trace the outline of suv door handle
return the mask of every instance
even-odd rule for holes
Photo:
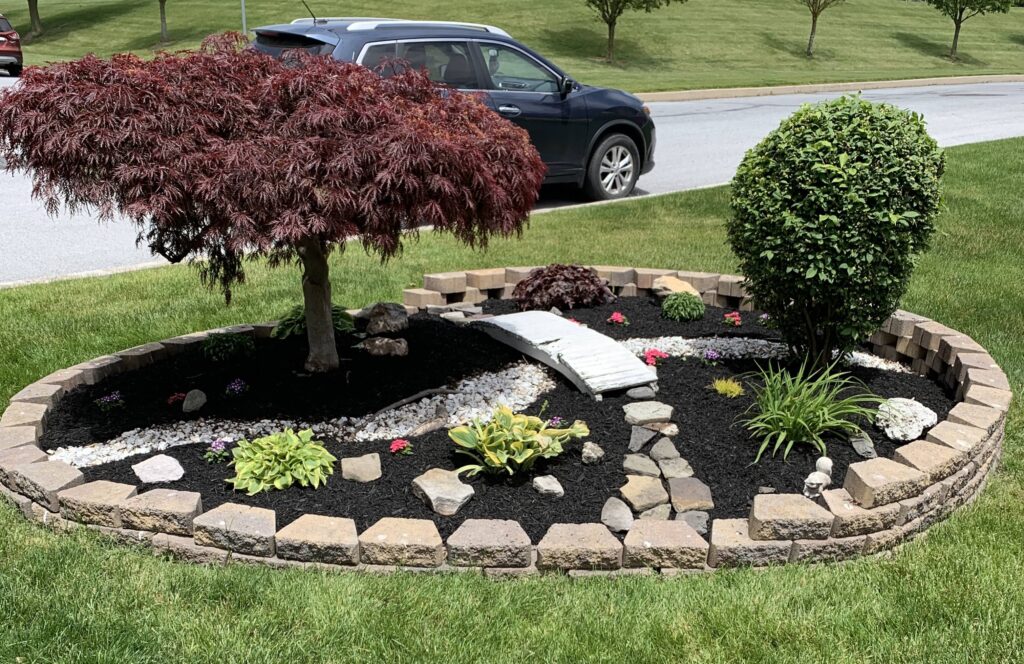
[[[502,115],[508,117],[516,117],[520,115],[522,111],[518,106],[510,104],[506,104],[498,106],[498,112]]]

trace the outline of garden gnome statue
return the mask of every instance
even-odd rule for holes
[[[803,493],[805,497],[812,499],[816,499],[821,496],[821,492],[831,484],[831,475],[833,464],[830,458],[823,456],[816,461],[816,470],[809,475],[805,480]]]

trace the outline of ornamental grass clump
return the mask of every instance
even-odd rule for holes
[[[760,443],[755,462],[759,461],[763,453],[770,448],[773,457],[781,448],[785,460],[795,444],[810,444],[823,456],[828,452],[824,437],[829,434],[848,438],[853,434],[862,432],[857,420],[871,421],[875,410],[868,405],[877,405],[882,399],[868,392],[865,386],[845,373],[835,371],[834,364],[821,371],[812,371],[806,360],[795,374],[784,368],[761,369],[760,376],[763,386],[752,385],[756,400],[747,412],[752,415],[744,421],[745,426]]]
[[[728,240],[746,278],[745,289],[764,310],[798,356],[808,356],[819,370],[831,364],[836,353],[846,351],[867,338],[892,314],[905,291],[918,256],[928,248],[940,202],[940,180],[945,168],[944,154],[926,131],[922,116],[885,104],[874,104],[854,95],[799,109],[745,156],[732,183],[732,216],[727,223]]]
[[[326,483],[328,477],[333,474],[336,458],[326,450],[320,442],[313,439],[313,433],[310,428],[296,433],[290,428],[283,431],[249,441],[242,439],[232,451],[232,460],[228,463],[236,469],[236,476],[225,480],[237,490],[243,490],[250,496],[269,490],[284,490],[296,484],[303,487],[311,486],[315,489]]]
[[[731,378],[717,378],[712,381],[711,388],[718,394],[727,398],[737,398],[745,394],[745,390],[743,386],[738,380]]]
[[[705,305],[702,299],[698,296],[688,292],[670,293],[662,303],[662,313],[668,319],[676,321],[693,321],[702,319],[705,313]]]
[[[555,457],[562,453],[564,444],[572,440],[588,436],[590,432],[586,424],[578,420],[566,428],[549,428],[549,423],[538,417],[515,413],[507,406],[497,408],[490,420],[475,420],[470,424],[454,428],[449,431],[449,436],[457,446],[457,452],[471,457],[477,462],[458,468],[456,472],[474,476],[481,472],[492,474],[506,472],[510,475],[528,471],[538,459]]]

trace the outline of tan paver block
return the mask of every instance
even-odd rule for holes
[[[834,520],[833,514],[802,495],[796,494],[762,494],[754,497],[753,505],[750,513],[748,530],[750,538],[758,540],[824,539],[829,536]]]
[[[43,506],[51,512],[58,512],[60,508],[58,497],[59,492],[84,483],[84,475],[76,468],[66,463],[59,461],[32,462],[13,467],[9,473],[16,486],[16,490]]]
[[[209,564],[222,565],[228,561],[229,551],[219,548],[199,545],[190,537],[159,533],[152,537],[153,554],[168,554],[176,559],[197,564]]]
[[[954,363],[954,367],[956,372],[957,380],[963,382],[966,378],[967,370],[971,368],[977,368],[986,370],[999,369],[999,366],[989,353],[985,352],[979,352],[977,353],[966,353],[958,354]]]
[[[27,386],[11,397],[10,402],[21,402],[43,404],[48,406],[52,406],[58,401],[65,391],[64,387],[57,383],[50,383],[36,382]]]
[[[966,389],[964,395],[964,401],[969,404],[987,406],[1007,411],[1012,400],[1012,392],[983,385],[975,384]]]
[[[712,567],[766,566],[786,563],[789,559],[792,545],[792,541],[754,540],[748,536],[748,519],[715,519],[712,523],[708,564]]]
[[[129,371],[133,371],[152,364],[167,354],[164,347],[161,343],[154,342],[145,344],[118,352],[115,354],[123,360],[125,369]]]
[[[46,462],[50,459],[46,453],[33,445],[24,445],[17,447],[0,450],[0,483],[16,491],[18,490],[14,479],[11,474],[14,469],[24,464]]]
[[[193,520],[193,536],[196,543],[200,545],[217,547],[240,553],[254,556],[269,557],[275,555],[276,514],[273,510],[228,502],[197,516]]]
[[[933,512],[942,506],[948,497],[949,487],[941,483],[936,483],[925,489],[920,496],[900,501],[900,514],[897,521],[897,525],[903,525]]]
[[[533,270],[538,269],[539,266],[533,266],[531,267],[508,267],[505,271],[505,280],[507,285],[513,286],[517,284],[528,277]]]
[[[919,440],[900,447],[895,450],[893,459],[917,469],[926,474],[931,483],[937,482],[955,473],[968,462],[968,457],[965,452],[946,446],[927,441]]]
[[[913,341],[929,351],[933,351],[938,354],[942,337],[945,336],[959,336],[958,332],[936,321],[928,320],[918,323],[914,326]]]
[[[920,471],[895,461],[881,457],[851,464],[845,476],[844,487],[854,499],[864,508],[876,507],[919,495],[928,484],[927,476]]]
[[[846,538],[887,529],[895,525],[901,508],[897,502],[870,509],[866,509],[857,504],[845,489],[835,489],[822,492],[823,499],[835,517],[830,537],[839,538]]]
[[[965,453],[972,456],[979,450],[988,435],[987,430],[960,424],[946,420],[933,427],[926,436],[927,441],[945,446]]]
[[[621,266],[609,266],[601,265],[599,266],[591,266],[600,278],[608,280],[610,286],[615,287],[620,287],[630,283],[636,283],[636,274],[633,268]]]
[[[35,428],[30,426],[14,426],[10,427],[0,427],[0,452],[6,450],[24,446],[31,446],[36,447],[38,444]]]
[[[1010,391],[1011,389],[1009,381],[1005,373],[1000,369],[967,368],[966,377],[964,384],[965,391],[975,385],[988,387],[1000,390]]]
[[[973,462],[969,462],[966,466],[953,475],[945,479],[942,483],[948,487],[947,497],[951,499],[955,495],[959,494],[974,476],[979,467]]]
[[[694,271],[678,271],[674,274],[680,279],[687,282],[699,292],[703,293],[714,290],[717,291],[720,274]]]
[[[624,539],[624,566],[629,567],[701,569],[705,566],[708,554],[709,545],[693,528],[683,521],[640,520],[635,523]]]
[[[127,528],[180,535],[193,535],[193,519],[202,512],[201,494],[194,492],[187,492],[168,489],[156,489],[128,498],[121,505],[122,525]]]
[[[530,538],[518,522],[511,520],[495,520],[467,519],[447,540],[449,564],[456,566],[479,566],[495,568],[529,567],[532,563],[532,548]]]
[[[120,504],[137,493],[136,487],[132,485],[101,480],[82,484],[62,491],[57,495],[61,515],[70,520],[82,523],[118,528],[122,527]]]
[[[493,268],[485,269],[469,270],[465,272],[467,285],[482,290],[487,290],[503,288],[505,284],[505,268]]]
[[[467,280],[466,273],[462,272],[444,272],[424,275],[424,288],[428,290],[435,291],[444,294],[452,294],[464,292],[467,286]]]
[[[552,524],[537,546],[537,567],[541,569],[615,569],[621,567],[622,559],[622,544],[603,524]]]
[[[343,565],[356,565],[359,561],[359,548],[358,535],[355,523],[352,519],[305,514],[279,531],[276,536],[276,547],[278,556],[285,559]]]
[[[44,430],[43,420],[49,408],[46,404],[22,402],[11,402],[0,418],[0,427],[16,427],[25,426],[32,427],[38,437]]]
[[[620,493],[625,501],[638,513],[669,502],[669,494],[665,489],[660,478],[636,475],[626,475],[627,483],[619,489]]]
[[[860,535],[846,538],[810,539],[799,539],[794,541],[790,556],[790,562],[831,562],[852,559],[862,554],[866,543],[866,536]]]
[[[925,317],[902,310],[896,310],[883,325],[882,329],[897,336],[912,339],[915,325],[927,320]]]
[[[641,289],[649,289],[653,288],[653,283],[656,278],[666,275],[673,275],[677,274],[673,270],[642,268],[635,268],[636,282],[636,286]]]
[[[85,383],[85,372],[79,369],[69,368],[58,370],[40,379],[36,382],[43,383],[48,383],[61,385],[67,391],[72,389]]]
[[[112,355],[99,357],[76,365],[70,368],[84,372],[84,384],[91,385],[95,384],[111,376],[118,374],[124,370],[124,364],[122,358]]]
[[[425,308],[428,306],[444,306],[446,303],[446,297],[441,293],[436,291],[418,288],[412,289],[403,289],[403,304],[419,308]]]
[[[947,416],[947,420],[953,423],[982,429],[990,433],[994,431],[1005,415],[1004,411],[994,408],[961,402],[954,407]]]
[[[446,553],[442,539],[433,521],[422,519],[412,519],[384,517],[358,536],[361,549],[361,559],[364,563],[383,565],[397,565],[417,567],[438,567],[444,562]]]
[[[867,535],[864,547],[864,555],[870,555],[894,548],[905,539],[905,535],[901,527],[894,527],[886,530],[873,533]]]

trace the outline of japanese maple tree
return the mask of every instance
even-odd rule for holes
[[[231,286],[244,280],[244,258],[267,257],[273,265],[296,259],[301,265],[309,350],[306,369],[325,372],[338,366],[331,311],[328,255],[355,241],[385,260],[401,252],[403,241],[424,224],[448,232],[472,247],[485,246],[489,237],[519,234],[538,195],[545,168],[526,133],[487,108],[477,97],[436,87],[423,72],[407,71],[386,79],[360,66],[299,54],[282,62],[246,48],[239,34],[210,37],[198,51],[158,55],[149,61],[125,54],[106,60],[94,57],[27,70],[20,86],[0,96],[0,153],[11,170],[28,170],[34,179],[34,195],[44,200],[50,213],[94,206],[106,220],[122,214],[138,227],[138,240],[172,262],[195,260],[204,283],[222,288],[230,303]]]

